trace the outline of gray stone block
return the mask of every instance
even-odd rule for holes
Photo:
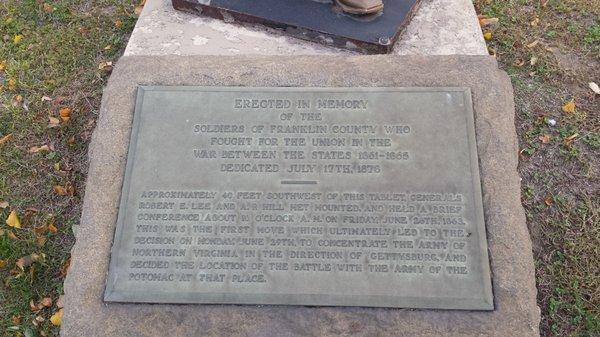
[[[105,91],[97,127],[90,146],[90,164],[81,224],[72,254],[72,265],[65,284],[66,303],[61,336],[67,336],[281,336],[537,336],[539,321],[531,244],[520,199],[520,184],[517,170],[517,141],[514,125],[514,107],[511,84],[506,74],[498,70],[494,58],[473,56],[431,57],[414,56],[292,57],[171,57],[124,57],[119,61]],[[104,303],[103,298],[125,167],[137,85],[263,86],[368,87],[468,87],[472,90],[476,134],[494,297],[494,311],[426,310],[346,307],[132,304]]]
[[[190,14],[174,10],[170,0],[148,0],[139,18],[125,51],[125,56],[162,55],[353,55],[352,51],[339,49],[290,37],[279,31],[258,25],[242,25],[235,23],[226,23],[220,20]],[[392,52],[399,55],[451,55],[455,54],[474,55],[488,55],[487,49],[472,2],[468,0],[422,0],[414,16],[402,33]]]

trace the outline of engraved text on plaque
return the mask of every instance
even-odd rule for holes
[[[105,296],[108,302],[276,304],[366,306],[493,310],[493,306],[470,92],[467,88],[267,88],[139,87],[126,171]]]

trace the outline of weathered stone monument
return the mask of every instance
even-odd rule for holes
[[[150,56],[142,56],[140,35],[147,15],[156,15],[157,1],[146,7],[125,56],[118,63],[105,90],[98,124],[90,148],[90,166],[82,219],[65,288],[66,304],[61,336],[331,336],[346,335],[369,336],[539,336],[531,246],[521,206],[511,83],[490,56],[463,55],[355,56],[331,49],[328,56],[320,55],[321,46],[284,39],[277,50],[287,54],[289,49],[304,50],[311,55],[229,55],[232,51],[199,56],[181,40],[181,56],[149,50]],[[205,34],[224,23],[207,20],[199,30]],[[255,33],[254,38],[269,41],[271,32]],[[435,8],[435,1],[423,1],[423,8]],[[257,28],[236,27],[240,32]],[[181,25],[187,21],[175,13]]]

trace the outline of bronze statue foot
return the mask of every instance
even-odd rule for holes
[[[337,4],[341,7],[343,11],[350,14],[361,15],[371,14],[379,12],[383,9],[384,6],[382,0],[335,0]]]

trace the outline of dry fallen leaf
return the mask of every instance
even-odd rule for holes
[[[59,308],[59,309],[64,307],[64,295],[60,295],[56,302],[56,307]]]
[[[46,3],[45,4],[44,2],[43,7],[44,12],[48,13],[52,13],[54,11],[54,7],[53,7],[50,5]]]
[[[530,22],[530,25],[534,27],[538,25],[540,21],[540,19],[538,18],[536,18]]]
[[[60,125],[60,119],[57,118],[52,116],[49,116],[49,121],[48,128],[52,128],[57,127]]]
[[[537,63],[538,59],[536,56],[532,56],[530,60],[530,65],[533,66]]]
[[[53,188],[54,192],[59,195],[64,196],[68,195],[68,192],[66,188],[62,186],[58,185],[55,185]]]
[[[75,194],[75,190],[72,184],[68,182],[65,186],[58,185],[54,185],[53,188],[54,192],[59,195],[64,196],[72,196]]]
[[[4,260],[0,259],[0,269],[6,267],[8,263],[6,262],[8,261]]]
[[[563,105],[562,108],[563,112],[568,113],[574,113],[575,111],[576,106],[574,101],[572,100]]]
[[[540,135],[538,138],[542,143],[546,144],[550,142],[551,137],[549,135],[545,134],[544,135]]]
[[[70,266],[71,260],[70,256],[61,267],[60,270],[60,277],[62,278],[66,277],[67,274]]]
[[[50,147],[47,145],[44,145],[40,146],[35,146],[31,147],[28,151],[30,153],[37,153],[41,151],[50,151]]]
[[[576,133],[570,136],[565,138],[564,140],[564,144],[567,145],[571,145],[576,139],[579,136],[578,133]]]
[[[7,208],[9,205],[10,204],[6,201],[2,201],[4,200],[0,201],[0,208],[3,209]]]
[[[15,95],[13,99],[12,104],[15,107],[23,107],[27,112],[29,108],[27,104],[23,102],[24,100],[22,95]]]
[[[46,320],[41,316],[38,316],[33,320],[32,321],[33,325],[36,326],[40,326],[38,325],[42,323]]]
[[[521,59],[516,59],[513,64],[514,66],[518,67],[522,67],[525,63],[525,61]]]
[[[72,112],[71,108],[67,107],[63,107],[65,108],[60,109],[59,113],[60,117],[63,121],[63,122],[67,122],[70,118],[71,112]]]
[[[29,266],[35,262],[39,261],[39,260],[43,257],[35,253],[32,253],[32,254],[25,256],[22,257],[17,260],[15,264],[22,270]]]
[[[536,40],[526,45],[527,48],[531,49],[535,47],[539,42],[539,40]]]
[[[18,216],[16,211],[14,209],[9,215],[6,220],[6,224],[11,227],[17,228],[21,228],[21,223]]]
[[[45,244],[47,240],[48,239],[44,236],[39,236],[37,237],[36,238],[36,243],[38,247],[43,247]]]
[[[37,266],[33,265],[29,268],[29,274],[28,272],[30,279],[31,280],[33,280],[35,276],[36,272],[36,267]],[[31,284],[32,281],[30,281]]]
[[[51,316],[50,321],[54,326],[60,326],[63,314],[63,310],[61,307],[56,313]]]
[[[588,84],[591,90],[596,94],[600,95],[600,89],[599,85],[594,82],[591,82]],[[1,141],[0,139],[0,143],[1,145]]]
[[[17,83],[16,79],[12,78],[11,77],[8,81],[8,89],[11,91],[15,91],[17,88]]]
[[[480,18],[479,21],[481,27],[484,27],[490,25],[495,24],[499,22],[499,19],[497,18]]]
[[[98,67],[99,70],[109,71],[112,70],[112,62],[110,61],[104,61],[106,62],[101,62]]]
[[[84,27],[79,27],[78,30],[82,35],[86,35],[90,32],[90,28]]]
[[[11,315],[11,320],[14,325],[20,325],[22,321],[20,316],[13,315],[12,317]]]
[[[548,197],[544,199],[544,203],[548,206],[551,206],[554,202],[554,200],[552,196],[548,196]]]
[[[7,234],[10,239],[13,240],[18,240],[18,238],[12,231],[8,231],[8,234]]]
[[[37,208],[33,207],[28,207],[24,210],[26,210],[26,214],[31,213],[36,213],[40,211]]]
[[[45,307],[50,307],[52,304],[53,303],[51,298],[49,297],[44,297],[40,302],[41,305]]]
[[[7,142],[11,140],[13,138],[13,134],[11,134],[13,133],[6,135],[1,138],[0,139],[0,145],[2,145]]]
[[[52,233],[56,233],[58,231],[57,227],[53,224],[52,223],[48,225],[48,230]]]
[[[48,230],[48,227],[45,225],[40,226],[34,227],[34,233],[38,236],[44,235]]]
[[[123,27],[123,22],[120,20],[116,20],[115,23],[114,22],[116,28],[119,29]]]

